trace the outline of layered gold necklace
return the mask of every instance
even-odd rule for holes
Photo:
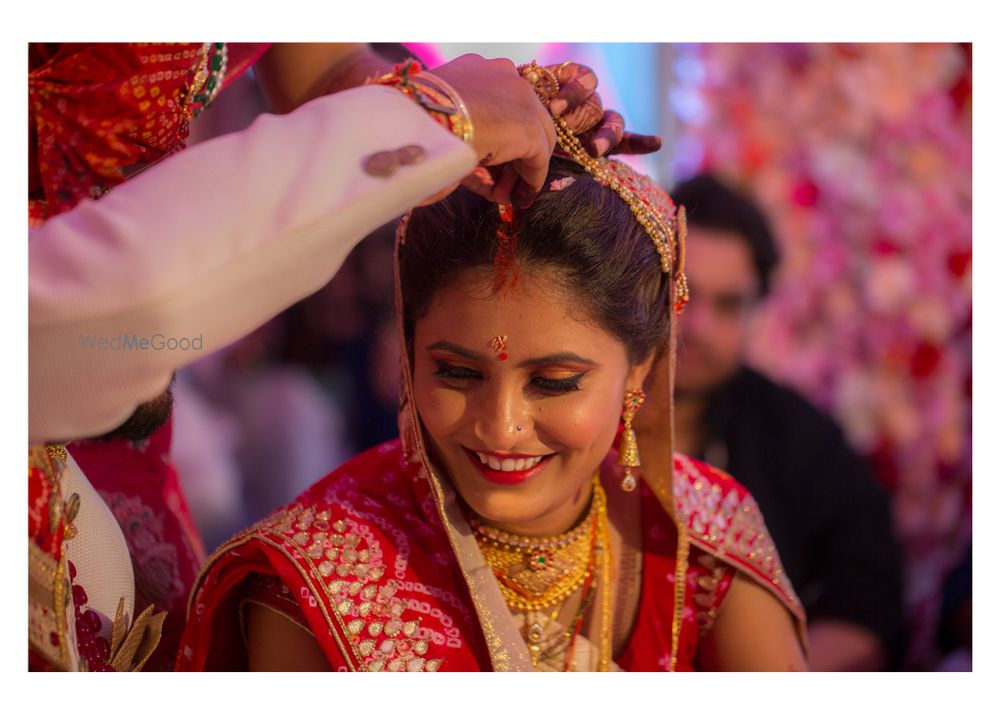
[[[490,527],[471,517],[470,522],[484,558],[493,570],[506,603],[513,613],[525,613],[527,624],[525,636],[533,664],[537,669],[542,653],[545,620],[554,623],[557,613],[542,619],[541,611],[554,607],[558,613],[565,601],[583,586],[585,591],[579,612],[554,648],[548,648],[553,654],[565,652],[565,667],[569,667],[572,654],[572,642],[580,628],[585,610],[594,597],[594,571],[599,567],[607,587],[610,576],[610,548],[605,494],[599,480],[599,473],[594,473],[593,493],[588,511],[579,524],[563,535],[548,537],[531,537],[512,534]],[[607,607],[602,607],[601,644],[604,650],[605,631],[611,627]],[[600,666],[605,668],[609,655],[602,651]],[[608,600],[608,591],[606,586],[602,600]]]

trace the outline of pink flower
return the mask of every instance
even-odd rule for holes
[[[553,180],[549,185],[549,191],[561,191],[574,183],[576,177],[568,176],[561,179]]]

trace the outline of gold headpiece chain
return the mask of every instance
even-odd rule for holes
[[[684,272],[686,235],[687,231],[685,210],[683,206],[676,208],[666,191],[649,178],[621,162],[604,158],[595,159],[589,155],[578,138],[574,135],[562,117],[555,117],[554,122],[559,146],[566,155],[580,165],[600,183],[614,190],[629,207],[652,241],[660,257],[662,273],[674,275],[676,283],[675,308],[679,314],[690,297]],[[546,107],[559,90],[558,80],[552,71],[533,62],[518,67],[519,72],[533,87]]]

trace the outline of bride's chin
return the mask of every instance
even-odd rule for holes
[[[467,500],[466,504],[477,519],[489,526],[511,533],[537,537],[553,535],[566,529],[558,527],[552,521],[559,504],[550,502],[541,502],[537,497],[526,497],[526,493],[517,495],[499,489],[497,493],[479,494]]]
[[[471,514],[479,520],[484,523],[503,530],[514,531],[530,526],[541,514],[527,511],[524,498],[519,498],[508,492],[498,489],[494,492],[491,488],[489,491],[470,494],[463,499]]]

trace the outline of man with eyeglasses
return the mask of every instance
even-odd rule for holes
[[[686,206],[689,226],[686,269],[692,297],[679,324],[676,384],[676,448],[726,470],[749,489],[759,503],[788,573],[809,615],[810,663],[811,670],[881,670],[892,666],[899,655],[902,624],[901,564],[886,496],[832,420],[799,395],[745,364],[744,353],[756,310],[766,296],[779,256],[768,222],[753,202],[711,175],[703,174],[682,183],[670,191],[677,203]]]

